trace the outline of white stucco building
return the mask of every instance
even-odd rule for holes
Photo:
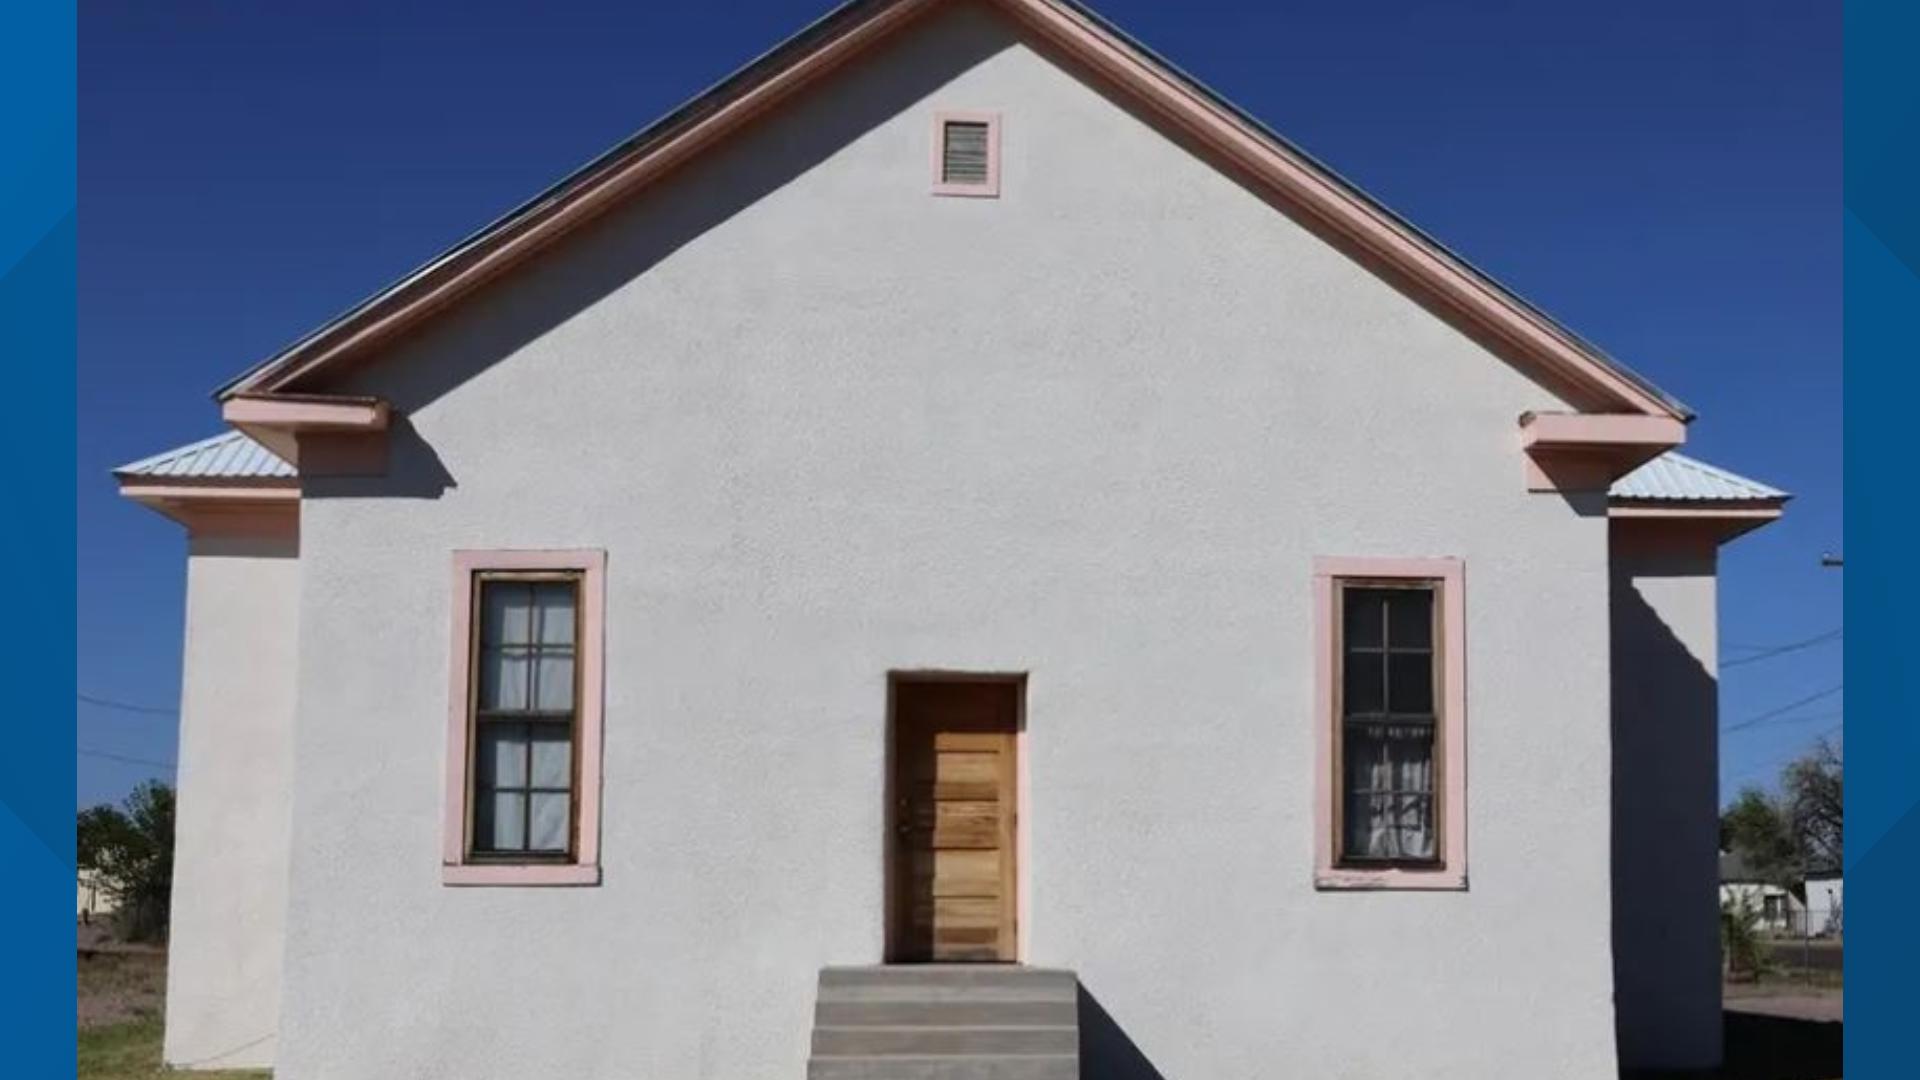
[[[1688,411],[1084,9],[1061,0],[858,0],[219,392],[226,434],[121,469],[122,489],[190,531],[178,846],[166,1058],[214,1066],[273,1064],[278,1078],[815,1077],[899,1075],[1002,1077],[1609,1077],[1628,1064],[1709,1065],[1720,1052],[1715,873],[1715,549],[1781,512],[1784,494],[1680,456]]]

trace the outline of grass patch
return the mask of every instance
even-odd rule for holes
[[[179,1072],[165,1068],[161,1062],[163,1023],[158,1013],[137,1019],[79,1029],[77,1042],[78,1080],[148,1080],[159,1077],[170,1077],[179,1080],[257,1080],[269,1077],[271,1073],[256,1071],[205,1071]]]
[[[164,952],[105,953],[80,956],[77,969],[78,1001],[77,1059],[79,1080],[151,1080],[162,1076],[180,1080],[261,1080],[271,1075],[262,1071],[174,1071],[162,1066],[163,1022],[166,961]]]

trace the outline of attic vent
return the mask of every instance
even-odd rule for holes
[[[942,179],[945,184],[985,184],[988,173],[988,126],[985,122],[965,121],[951,121],[946,124]]]
[[[934,194],[950,195],[993,196],[998,194],[999,172],[998,149],[998,116],[986,113],[943,113],[935,117]]]

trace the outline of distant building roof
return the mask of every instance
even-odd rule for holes
[[[1610,498],[1679,502],[1760,501],[1783,500],[1789,497],[1788,493],[1676,452],[1668,451],[1642,465],[1613,483],[1609,491]]]
[[[172,449],[116,468],[113,474],[122,477],[194,479],[292,478],[297,475],[295,467],[237,429]]]

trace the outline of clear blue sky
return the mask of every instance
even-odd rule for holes
[[[1102,12],[1697,409],[1688,451],[1797,493],[1786,519],[1725,549],[1721,581],[1725,660],[1839,628],[1842,572],[1817,566],[1822,550],[1841,551],[1840,19],[1837,5],[1809,0],[1296,3],[1104,0]],[[96,0],[80,7],[80,277],[77,644],[80,693],[165,710],[177,704],[184,562],[180,528],[114,495],[111,466],[218,430],[211,388],[689,97],[825,10],[827,0],[754,0],[738,3],[178,3]],[[1727,727],[1841,684],[1841,643],[1832,642],[1726,671],[1721,724]],[[1725,737],[1722,788],[1760,780],[1841,719],[1839,693]],[[174,760],[174,718],[77,703],[81,749],[157,762]],[[164,768],[83,754],[77,761],[80,804],[116,798]]]

